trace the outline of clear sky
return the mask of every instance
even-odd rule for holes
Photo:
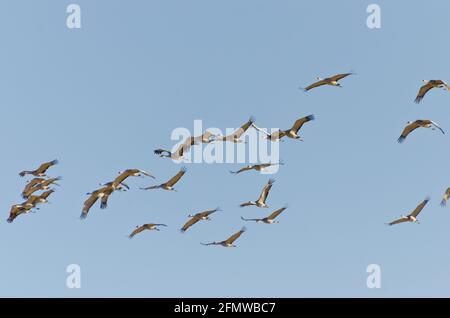
[[[448,28],[450,1],[291,1],[237,0],[221,1],[73,0],[81,6],[82,29],[72,30],[66,27],[68,1],[9,0],[0,2],[1,64],[0,85],[2,165],[0,236],[0,296],[115,297],[209,297],[246,296],[269,297],[351,296],[372,297],[413,296],[450,296],[450,210],[439,207],[440,197],[449,185],[449,136],[423,129],[411,134],[403,145],[396,142],[407,120],[433,119],[450,132],[450,94],[440,90],[430,92],[419,106],[412,102],[423,79],[450,79]],[[137,178],[127,181],[132,189],[126,193],[114,193],[106,211],[95,205],[85,222],[79,219],[86,192],[94,190],[100,182],[110,181],[122,169],[139,168],[152,172],[161,183],[176,173],[181,166],[153,155],[153,148],[173,146],[169,136],[175,127],[193,128],[194,120],[201,119],[206,127],[236,127],[254,115],[258,126],[288,128],[297,118],[314,113],[316,120],[303,128],[304,143],[289,139],[279,146],[285,164],[278,173],[268,200],[271,209],[239,208],[239,203],[256,198],[269,177],[253,171],[236,176],[227,173],[241,164],[190,164],[176,192],[138,190],[155,181]],[[19,195],[28,178],[20,178],[17,173],[58,157],[60,164],[48,172],[64,178],[49,204],[36,213],[18,217],[13,224],[6,223],[11,204],[23,202]],[[264,216],[287,203],[290,208],[279,217],[280,224],[247,224],[248,230],[236,243],[239,248],[205,247],[198,243],[224,239],[242,227],[241,215],[248,218]],[[324,87],[305,93],[298,89],[316,78],[352,70],[358,74],[342,81],[343,88]],[[197,224],[183,235],[178,232],[188,214],[218,206],[224,209],[210,221]],[[388,228],[385,223],[413,210],[429,194],[432,200],[420,216],[421,224],[403,224]],[[66,267],[70,264],[81,265],[81,289],[70,289],[66,285]],[[381,289],[370,289],[366,285],[366,266],[377,263],[381,268]],[[381,29],[368,29],[366,8],[371,2],[381,5]],[[126,238],[134,226],[152,222],[168,224],[161,232],[145,232],[131,240]]]

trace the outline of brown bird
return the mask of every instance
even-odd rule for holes
[[[424,80],[422,81],[426,84],[420,87],[418,94],[415,99],[415,103],[420,103],[428,91],[434,88],[443,88],[446,90],[450,90],[449,86],[445,81],[441,80]]]
[[[274,223],[279,223],[278,221],[276,222],[275,221],[274,219],[278,216],[285,210],[287,209],[286,205],[285,207],[279,209],[275,211],[267,217],[263,218],[247,219],[243,217],[241,217],[242,220],[247,221],[254,221],[257,223],[261,222],[263,223],[270,224]]]
[[[244,226],[241,230],[231,236],[226,240],[218,242],[205,243],[201,243],[201,244],[206,246],[213,245],[220,245],[226,247],[235,247],[237,246],[233,244],[235,240],[237,240],[246,230],[246,228]]]
[[[417,120],[413,122],[409,121],[408,120],[407,125],[404,129],[401,135],[398,139],[397,142],[402,143],[411,132],[420,127],[427,128],[432,128],[432,130],[438,129],[443,133],[441,134],[445,134],[445,133],[441,127],[440,127],[434,122],[430,120]]]
[[[275,163],[268,162],[270,163],[258,164],[252,165],[248,165],[236,171],[230,171],[230,173],[234,174],[238,174],[245,171],[254,170],[261,172],[262,172],[266,171],[268,167],[278,165],[283,165],[285,164],[283,162]]]
[[[51,194],[55,192],[55,191],[51,189],[42,193],[42,194],[37,196],[35,195],[30,195],[27,200],[24,204],[32,207],[36,207],[39,204],[44,203],[48,203],[48,198]]]
[[[355,74],[353,72],[349,72],[351,73],[338,74],[328,78],[323,79],[319,77],[316,78],[318,81],[310,85],[305,88],[302,88],[305,92],[317,87],[325,85],[335,86],[338,87],[342,87],[342,85],[338,83],[338,81],[350,75],[351,75]]]
[[[304,124],[315,119],[315,115],[310,115],[296,120],[294,124],[290,129],[283,131],[282,130],[276,131],[271,134],[270,134],[266,131],[258,127],[253,124],[253,127],[267,135],[266,137],[268,140],[275,141],[280,141],[285,135],[289,138],[296,139],[303,141],[299,135],[298,136],[298,131],[301,129]]]
[[[220,209],[218,206],[216,209],[204,211],[205,212],[200,212],[194,215],[188,215],[189,218],[192,218],[187,222],[186,222],[182,228],[179,230],[182,232],[184,232],[189,228],[198,222],[202,220],[206,220],[210,221],[210,215],[218,211],[220,211]]]
[[[450,196],[450,188],[447,188],[447,189],[444,194],[442,200],[440,204],[442,207],[446,206],[448,200]]]
[[[25,204],[26,202],[22,203],[24,204],[17,204],[12,206],[10,212],[9,216],[7,220],[8,223],[12,223],[16,217],[20,216],[18,215],[29,213],[31,210],[32,212],[33,207],[30,206]]]
[[[25,187],[22,192],[22,196],[29,190],[32,188],[41,184],[48,179],[42,178],[35,178],[33,179],[27,183]]]
[[[113,187],[117,187],[121,184],[129,177],[142,177],[146,176],[150,177],[154,179],[155,177],[149,173],[143,170],[137,169],[127,169],[127,170],[119,172],[119,176],[115,178],[112,184]]]
[[[22,197],[25,199],[26,199],[34,193],[38,191],[50,189],[48,188],[53,184],[58,186],[60,185],[56,182],[63,179],[60,177],[55,177],[57,178],[53,178],[47,179],[37,184],[25,191],[25,189],[22,193]]]
[[[158,155],[161,157],[165,157],[170,158],[174,160],[181,160],[184,156],[184,155],[191,147],[193,145],[197,143],[195,137],[189,137],[181,144],[180,144],[174,152],[159,148],[154,150],[154,154]]]
[[[417,218],[418,215],[429,201],[430,199],[428,196],[424,201],[419,204],[412,213],[406,216],[402,216],[398,219],[393,221],[390,223],[387,224],[391,226],[393,225],[405,222],[415,222],[419,223],[418,219]]]
[[[254,206],[266,208],[270,207],[265,203],[265,202],[272,186],[275,181],[274,179],[269,179],[268,183],[265,185],[257,201],[249,201],[240,205],[242,207],[255,205]]]
[[[28,174],[31,175],[38,177],[42,177],[46,176],[46,171],[52,166],[57,164],[58,162],[59,161],[55,159],[55,160],[45,163],[41,164],[36,170],[29,171],[25,170],[19,173],[20,176],[23,177]]]
[[[214,139],[216,141],[227,141],[235,143],[245,143],[245,141],[241,140],[240,139],[241,136],[251,127],[254,122],[254,117],[250,117],[249,120],[234,132],[231,134],[227,136],[215,136]]]
[[[149,224],[145,224],[141,226],[136,226],[136,228],[129,236],[130,239],[134,237],[135,235],[140,233],[145,230],[153,230],[160,231],[160,229],[156,227],[161,226],[167,227],[166,226],[165,224],[155,224],[151,223]]]
[[[158,189],[163,189],[165,190],[178,191],[173,188],[173,187],[181,178],[186,172],[187,171],[186,167],[182,167],[178,173],[168,181],[162,184],[158,185],[151,186],[144,188],[139,188],[143,190]]]
[[[80,218],[84,220],[87,216],[92,206],[96,203],[98,199],[101,199],[100,209],[105,209],[107,206],[107,201],[110,195],[116,190],[122,189],[123,186],[128,187],[127,185],[123,183],[117,184],[116,181],[106,183],[103,187],[87,194],[91,196],[84,202],[84,204]]]

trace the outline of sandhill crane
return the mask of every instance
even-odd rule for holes
[[[400,218],[389,223],[387,224],[391,226],[393,225],[405,222],[415,222],[419,223],[418,219],[417,218],[418,215],[429,201],[430,199],[428,196],[426,199],[417,206],[413,212],[406,216],[401,216]]]
[[[22,190],[22,194],[26,192],[30,189],[41,184],[47,179],[37,177],[39,178],[34,178],[27,183],[23,191]]]
[[[152,178],[155,179],[155,177],[149,173],[143,170],[137,169],[127,169],[127,170],[119,172],[119,176],[115,178],[112,184],[113,187],[117,187],[121,184],[129,177],[142,177],[147,176]]]
[[[107,206],[107,201],[110,195],[116,190],[121,189],[123,183],[118,184],[114,181],[106,184],[101,188],[86,194],[90,196],[84,203],[84,204],[80,218],[84,220],[87,216],[91,207],[96,203],[98,199],[101,199],[101,203],[100,208],[104,210]]]
[[[179,230],[182,232],[184,232],[189,228],[201,220],[206,220],[210,221],[210,215],[218,211],[220,211],[220,208],[218,207],[212,210],[209,210],[197,213],[198,214],[192,215],[188,215],[189,218],[192,218],[187,222],[186,222],[182,228]]]
[[[268,167],[269,167],[277,165],[284,165],[284,163],[283,162],[275,163],[267,162],[269,163],[250,165],[248,165],[236,171],[230,171],[230,173],[234,174],[238,174],[245,171],[254,170],[261,172],[266,171]]]
[[[296,139],[303,141],[299,135],[298,136],[298,131],[301,129],[304,124],[315,119],[315,115],[309,115],[307,116],[306,116],[296,120],[294,124],[290,129],[283,131],[282,130],[276,131],[271,134],[253,124],[253,127],[259,131],[260,131],[267,135],[266,137],[268,140],[275,141],[280,141],[285,135],[289,138]]]
[[[446,206],[447,202],[450,197],[450,188],[447,188],[447,189],[444,194],[442,200],[440,204],[442,207]]]
[[[274,179],[269,179],[268,183],[265,185],[257,201],[249,201],[240,205],[242,207],[248,206],[252,206],[253,205],[258,207],[267,208],[269,207],[265,202],[270,190],[272,186],[275,181]]]
[[[150,186],[145,188],[141,188],[142,190],[161,189],[174,191],[178,191],[173,188],[173,187],[181,178],[186,172],[187,171],[186,167],[182,167],[178,173],[168,181],[162,184],[158,185]]]
[[[305,92],[317,87],[325,85],[335,86],[338,87],[342,87],[342,85],[338,83],[338,81],[350,75],[352,75],[355,73],[352,72],[348,73],[338,74],[328,78],[323,79],[319,77],[315,77],[318,81],[310,85],[305,88],[302,88]]]
[[[162,224],[155,224],[151,223],[149,224],[145,224],[141,226],[136,226],[136,228],[129,236],[130,239],[134,237],[135,235],[140,233],[145,230],[154,230],[159,231],[161,230],[157,227],[159,226],[163,226],[165,227],[168,225]]]
[[[189,137],[186,141],[179,145],[177,149],[173,152],[163,149],[159,148],[154,150],[154,154],[158,155],[161,157],[165,157],[170,158],[174,160],[178,160],[182,159],[184,155],[190,148],[195,142],[194,137]]]
[[[214,140],[217,141],[227,141],[235,143],[246,143],[242,140],[240,140],[240,137],[251,127],[254,122],[254,118],[253,116],[249,118],[249,120],[234,132],[231,134],[227,136],[215,136]]]
[[[38,191],[50,189],[48,188],[53,184],[58,186],[60,185],[56,182],[63,179],[60,177],[55,177],[57,178],[53,178],[47,179],[35,185],[27,190],[24,190],[22,193],[22,197],[26,200],[29,196]]]
[[[445,134],[445,133],[441,127],[436,123],[430,120],[417,120],[413,122],[409,121],[407,122],[407,126],[405,127],[397,141],[401,144],[411,132],[420,127],[427,128],[432,128],[433,130],[438,129],[443,133],[441,134]]]
[[[246,230],[246,229],[244,226],[242,229],[231,236],[227,239],[223,241],[217,242],[205,243],[201,243],[201,244],[206,246],[215,245],[220,245],[226,247],[235,247],[237,246],[233,244],[235,240],[239,238]]]
[[[276,217],[280,215],[283,211],[287,209],[286,205],[285,207],[279,209],[275,211],[267,217],[263,218],[247,219],[243,217],[241,217],[242,220],[247,221],[254,221],[257,223],[261,222],[263,223],[270,224],[275,223],[279,223],[279,222],[274,220]]]
[[[29,213],[34,207],[25,204],[25,202],[22,204],[17,204],[12,206],[10,212],[9,216],[7,220],[8,223],[12,223],[16,217],[20,216],[18,215]]]
[[[41,177],[46,176],[46,171],[52,166],[57,164],[58,162],[58,160],[56,158],[55,160],[41,164],[36,170],[29,171],[25,170],[19,173],[20,176],[23,177],[28,174],[28,175],[32,175],[37,177]]]
[[[48,200],[47,200],[50,195],[55,192],[55,191],[51,189],[42,193],[42,194],[38,196],[34,195],[29,196],[25,204],[30,206],[33,207],[37,206],[39,204],[44,203],[48,203]]]
[[[445,81],[441,80],[424,80],[422,81],[426,84],[420,87],[418,94],[415,99],[415,103],[420,103],[428,91],[434,88],[443,88],[446,90],[450,90],[450,87]]]

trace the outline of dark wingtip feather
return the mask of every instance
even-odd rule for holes
[[[406,138],[404,136],[400,136],[397,140],[398,143],[403,143]]]

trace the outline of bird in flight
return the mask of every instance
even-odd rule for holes
[[[154,154],[161,157],[165,157],[170,158],[174,160],[178,160],[182,159],[184,155],[193,145],[197,145],[203,143],[209,143],[214,141],[214,136],[211,132],[207,130],[201,135],[194,137],[192,136],[188,138],[181,144],[177,148],[174,152],[167,150],[159,148],[154,150]]]
[[[429,120],[417,120],[413,122],[409,121],[407,122],[407,126],[405,127],[397,141],[401,144],[411,132],[420,127],[427,128],[432,128],[433,130],[438,129],[443,133],[441,134],[446,134],[443,130],[438,124],[433,121]]]
[[[255,221],[256,223],[260,223],[260,222],[268,224],[276,223],[280,223],[277,221],[275,221],[275,218],[281,214],[281,213],[287,209],[286,205],[285,207],[278,209],[268,216],[264,218],[247,219],[243,217],[241,217],[242,220],[247,221]]]
[[[284,131],[280,130],[276,131],[271,134],[253,124],[253,127],[259,131],[264,132],[262,133],[266,134],[266,139],[273,141],[280,141],[283,137],[287,136],[288,138],[297,139],[303,141],[299,135],[298,136],[298,131],[301,129],[304,124],[315,119],[315,115],[310,115],[296,120],[293,126],[289,129]]]
[[[34,193],[41,190],[47,190],[53,184],[59,186],[61,186],[56,182],[62,179],[61,177],[57,177],[55,178],[45,179],[41,182],[39,182],[33,186],[30,187],[29,185],[31,182],[26,186],[22,193],[22,198],[26,199]]]
[[[227,239],[223,241],[217,242],[205,243],[201,243],[201,244],[206,246],[215,245],[220,245],[224,247],[235,247],[237,246],[233,244],[235,240],[237,240],[246,230],[246,228],[244,226],[242,229],[231,236]]]
[[[38,177],[45,177],[46,175],[46,171],[51,167],[54,165],[58,164],[58,160],[55,159],[55,160],[41,164],[36,170],[32,170],[32,171],[25,170],[19,173],[19,176],[23,177],[26,175],[32,175]]]
[[[143,170],[137,169],[127,169],[127,170],[119,172],[119,176],[117,176],[111,184],[112,187],[121,187],[121,186],[125,180],[129,177],[142,177],[146,176],[155,179],[155,177],[149,173]]]
[[[25,204],[31,206],[32,208],[37,206],[39,204],[44,203],[48,203],[48,197],[56,191],[52,190],[53,189],[46,191],[39,195],[38,196],[34,195],[29,196]]]
[[[9,216],[7,220],[8,223],[12,223],[16,217],[17,217],[20,215],[25,213],[26,214],[33,210],[34,207],[30,205],[27,205],[25,201],[24,203],[20,204],[13,205],[11,208]]]
[[[180,230],[182,233],[186,232],[188,228],[189,228],[198,222],[202,220],[206,220],[210,221],[210,215],[218,211],[220,211],[220,208],[218,207],[212,210],[209,210],[197,213],[194,215],[188,215],[189,218],[191,218],[190,220],[186,222]]]
[[[243,134],[251,127],[254,122],[254,116],[250,117],[248,121],[235,131],[231,134],[227,136],[216,136],[212,139],[218,141],[227,141],[235,143],[244,143],[246,142],[240,139]]]
[[[256,201],[249,201],[241,204],[240,206],[242,207],[251,206],[253,205],[258,207],[267,208],[269,207],[265,202],[272,186],[275,181],[274,179],[269,179],[268,183],[265,185],[259,197]]]
[[[275,163],[267,162],[269,163],[250,165],[248,165],[236,171],[230,171],[231,174],[238,174],[245,171],[254,170],[261,172],[262,172],[266,171],[269,167],[277,165],[284,165],[284,163],[282,162]]]
[[[338,81],[350,75],[354,74],[355,73],[352,72],[348,73],[338,74],[331,77],[325,78],[324,79],[319,77],[316,78],[317,80],[318,81],[310,85],[305,88],[302,88],[305,92],[317,87],[325,85],[335,86],[338,87],[342,87],[342,86]]]
[[[178,191],[173,188],[173,187],[183,176],[186,172],[187,171],[186,167],[182,167],[178,173],[165,183],[158,185],[150,186],[145,188],[141,188],[142,190],[161,189],[174,191]]]
[[[116,183],[116,181],[107,183],[99,189],[92,192],[87,193],[89,197],[84,203],[81,216],[80,215],[81,220],[86,218],[92,206],[100,199],[101,201],[100,208],[104,210],[107,206],[109,196],[116,190],[123,190],[125,186],[125,188],[130,188],[124,183]]]
[[[161,230],[157,227],[163,226],[165,227],[168,225],[162,224],[155,224],[151,223],[149,224],[145,224],[141,226],[136,226],[136,228],[129,236],[130,239],[134,237],[136,235],[144,231],[145,230],[154,230],[159,231]]]
[[[417,95],[415,99],[415,103],[420,103],[424,97],[427,93],[429,91],[434,88],[443,88],[446,90],[450,90],[450,87],[445,81],[441,80],[424,80],[422,81],[426,84],[422,86],[421,86]]]
[[[405,222],[415,222],[419,223],[417,217],[422,210],[429,201],[431,199],[428,197],[418,205],[413,212],[406,216],[401,216],[400,218],[389,223],[387,224],[391,226],[397,224]]]
[[[440,204],[443,207],[445,207],[449,198],[450,198],[450,188],[447,188],[447,189],[444,194],[442,200]]]

